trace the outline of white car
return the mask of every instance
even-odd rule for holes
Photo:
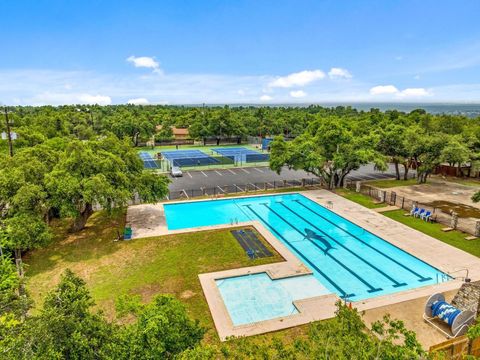
[[[182,171],[181,171],[180,167],[175,166],[174,165],[171,169],[170,173],[172,177],[182,177],[183,175]]]

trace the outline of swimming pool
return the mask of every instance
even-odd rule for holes
[[[168,229],[172,230],[255,220],[259,221],[300,260],[313,271],[313,277],[325,288],[343,298],[355,301],[437,283],[444,274],[433,267],[300,194],[284,194],[209,201],[169,204],[164,206]],[[228,308],[227,295],[221,294]],[[238,280],[225,279],[233,282]]]
[[[231,320],[235,326],[281,317],[287,316],[300,313],[293,302],[297,300],[305,299],[317,296],[325,295],[331,293],[314,276],[308,275],[272,280],[265,272],[216,280],[216,283],[229,313]]]

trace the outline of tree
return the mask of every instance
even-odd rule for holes
[[[339,302],[335,318],[329,320],[316,322],[311,324],[306,337],[300,337],[287,344],[276,338],[269,342],[260,342],[249,339],[236,339],[234,345],[227,342],[220,347],[204,346],[185,351],[180,356],[181,360],[193,359],[293,359],[367,359],[415,359],[424,358],[426,354],[417,340],[414,332],[407,330],[402,322],[391,318],[387,315],[381,320],[374,322],[369,328],[365,323],[356,309],[351,309]]]
[[[168,182],[165,177],[144,173],[142,162],[130,146],[114,137],[110,136],[99,140],[86,142],[76,141],[71,142],[57,165],[46,177],[46,185],[51,198],[51,202],[54,207],[58,208],[63,216],[72,216],[74,220],[71,230],[78,231],[84,228],[88,219],[93,213],[94,205],[98,204],[109,211],[126,205],[136,192],[141,192],[147,202],[155,202],[165,197],[168,191]]]
[[[11,359],[116,359],[116,326],[110,324],[99,314],[91,313],[91,308],[94,304],[83,280],[73,274],[70,270],[66,270],[62,276],[61,280],[57,287],[47,295],[41,313],[37,316],[29,317],[10,332],[8,337],[4,337],[3,342],[12,345],[5,348],[9,349],[6,357]]]
[[[406,127],[396,124],[390,124],[384,129],[380,129],[379,141],[377,147],[380,152],[391,159],[394,164],[396,173],[396,179],[400,181],[399,163],[405,164],[409,158],[405,143]],[[405,166],[404,179],[407,179],[408,166]]]
[[[2,246],[13,250],[18,273],[20,277],[23,277],[22,254],[24,251],[40,247],[48,243],[51,238],[51,234],[46,223],[40,217],[27,213],[20,213],[3,221],[3,227],[0,227],[0,243]]]
[[[301,135],[291,142],[286,142],[277,136],[271,145],[270,168],[280,174],[283,165],[296,169],[300,169],[323,178],[330,189],[342,185],[345,178],[352,170],[356,170],[362,165],[373,162],[378,169],[386,169],[386,160],[374,147],[375,139],[371,136],[366,136],[354,133],[341,121],[336,118],[331,118],[314,123]]]
[[[173,358],[178,354],[185,350],[197,346],[203,337],[205,329],[199,326],[198,320],[194,321],[189,318],[186,312],[184,305],[171,296],[163,295],[155,297],[150,304],[141,304],[138,297],[124,297],[120,298],[117,306],[120,314],[125,315],[129,314],[136,317],[136,323],[126,326],[122,335],[124,340],[125,347],[123,351],[124,358],[129,359],[166,359]]]
[[[31,302],[26,293],[21,293],[20,289],[22,288],[24,279],[19,276],[15,266],[9,256],[5,255],[2,252],[0,260],[0,323],[17,318],[22,319],[26,316],[28,309],[30,308]]]
[[[173,139],[174,137],[173,131],[171,126],[164,123],[160,130],[157,131],[155,135],[155,141],[161,142]]]
[[[417,183],[425,183],[428,177],[433,171],[442,161],[441,157],[443,148],[444,148],[447,141],[447,136],[440,134],[429,134],[417,126],[407,129],[407,143],[406,145],[407,151],[411,156],[416,169],[417,169]]]
[[[446,162],[451,166],[457,166],[457,175],[458,177],[461,173],[462,164],[463,165],[470,162],[475,158],[475,154],[469,147],[462,137],[458,136],[451,136],[448,141],[446,145],[441,152],[441,161]]]

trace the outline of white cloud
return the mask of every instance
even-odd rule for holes
[[[269,101],[273,99],[274,98],[268,95],[262,95],[260,98],[261,101]]]
[[[97,102],[102,103],[125,104],[128,100],[146,97],[153,104],[197,104],[270,103],[287,103],[307,99],[319,103],[355,102],[382,100],[401,101],[474,102],[480,102],[480,82],[472,84],[447,84],[423,89],[429,94],[424,96],[424,91],[413,91],[406,88],[422,88],[419,81],[417,86],[399,88],[387,84],[383,86],[392,86],[398,91],[383,95],[369,93],[371,85],[360,81],[355,77],[348,82],[348,87],[344,81],[319,81],[305,88],[291,88],[286,90],[267,87],[276,78],[268,75],[236,75],[185,73],[168,73],[163,75],[160,82],[158,75],[148,72],[140,75],[133,73],[128,74],[100,73],[88,71],[38,70],[34,69],[24,70],[0,69],[0,101],[7,104],[30,105],[54,105],[88,103]],[[304,98],[294,99],[288,92],[302,90],[308,93]],[[238,93],[239,89],[245,90],[245,95],[240,97]],[[65,83],[74,85],[72,89],[65,89]],[[407,77],[414,81],[411,73]],[[266,98],[259,99],[263,95],[269,96]]]
[[[295,98],[299,98],[304,97],[307,95],[304,91],[300,90],[296,90],[298,91],[292,91],[289,93],[291,97]]]
[[[131,56],[126,59],[126,60],[134,65],[135,67],[140,68],[149,68],[153,70],[154,72],[161,73],[160,65],[158,61],[156,61],[154,57],[148,57],[144,56],[140,57]]]
[[[111,98],[109,96],[99,95],[82,94],[78,96],[78,98],[81,103],[90,104],[106,105],[110,105],[112,102]]]
[[[350,72],[346,69],[333,67],[333,69],[332,67],[328,73],[329,78],[330,76],[330,79],[348,79],[352,78],[352,76]]]
[[[317,80],[323,79],[325,77],[325,73],[320,70],[304,70],[304,71],[293,73],[283,77],[278,77],[274,80],[269,83],[269,87],[274,87],[287,88],[295,86],[304,86]]]
[[[244,96],[245,95],[245,91],[241,89],[237,91],[237,94],[241,96]]]
[[[127,104],[138,105],[145,105],[149,104],[149,103],[148,99],[144,98],[132,98],[134,99],[129,99],[127,102]]]
[[[20,103],[25,103],[37,106],[44,105],[55,105],[78,104],[91,104],[108,105],[112,104],[112,100],[110,96],[102,95],[93,95],[86,93],[71,93],[57,92],[45,91],[34,95],[26,101],[23,98]]]
[[[372,87],[369,92],[370,92],[371,95],[376,95],[395,94],[399,92],[399,91],[395,86],[391,85],[380,85],[378,86]]]
[[[392,85],[379,85],[381,86],[376,86],[370,89],[370,95],[394,95],[398,98],[416,98],[420,97],[431,96],[431,92],[424,88],[408,88],[401,90]]]
[[[419,80],[420,79],[420,75],[416,74],[418,75],[416,75],[413,77],[415,80]]]
[[[429,91],[423,88],[409,88],[402,90],[398,95],[401,97],[419,97],[430,96],[431,94]]]

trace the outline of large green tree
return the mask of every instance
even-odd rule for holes
[[[46,186],[51,198],[50,202],[54,207],[59,209],[63,216],[72,216],[74,220],[71,231],[77,231],[83,229],[88,219],[93,213],[95,206],[101,206],[108,210],[125,206],[133,197],[136,192],[146,201],[155,202],[165,197],[168,191],[168,181],[166,177],[143,171],[143,165],[136,153],[127,143],[120,141],[113,135],[93,141],[72,141],[67,147],[59,162],[46,177]]]
[[[324,179],[329,188],[342,185],[346,176],[352,171],[363,165],[373,162],[378,169],[386,169],[386,159],[374,146],[377,140],[374,135],[355,134],[344,122],[335,117],[331,117],[311,124],[306,131],[291,142],[287,142],[280,137],[276,137],[271,145],[270,168],[280,173],[284,165],[294,169],[301,169]]]
[[[108,323],[100,314],[92,313],[91,308],[94,304],[83,280],[74,275],[71,271],[67,270],[62,276],[61,280],[57,287],[46,296],[42,310],[39,315],[30,317],[15,326],[11,326],[2,338],[3,358],[12,359],[114,359],[116,350],[116,327]]]
[[[191,320],[188,316],[184,305],[171,296],[163,295],[159,295],[152,300],[149,304],[142,304],[137,297],[123,297],[119,299],[118,309],[120,314],[133,316],[137,319],[133,324],[125,326],[122,333],[124,348],[122,351],[124,359],[168,359],[173,358],[178,354],[199,344],[203,337],[206,329],[202,328],[197,321]]]

